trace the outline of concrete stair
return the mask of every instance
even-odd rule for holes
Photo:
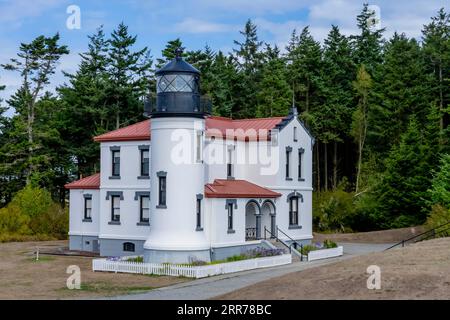
[[[289,252],[289,250],[284,244],[279,241],[278,241],[275,239],[272,239],[268,240],[271,244],[277,248],[282,249],[287,253]],[[300,253],[293,248],[292,249],[292,254],[291,252],[292,258],[292,262],[299,262],[301,261],[300,257]]]

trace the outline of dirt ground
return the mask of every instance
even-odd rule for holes
[[[399,242],[405,239],[412,237],[425,231],[423,226],[415,226],[417,227],[412,227],[395,229],[378,231],[355,233],[338,233],[334,234],[314,233],[314,237],[313,241],[321,242],[326,239],[329,239],[334,241],[339,242],[382,243],[394,243]]]
[[[189,280],[185,278],[154,276],[99,272],[92,272],[92,258],[61,256],[41,255],[39,261],[35,261],[33,253],[37,246],[42,249],[57,246],[68,246],[67,241],[47,241],[45,242],[0,243],[0,299],[65,299],[94,297],[133,293],[143,290],[148,290]],[[65,272],[69,265],[78,265],[81,270],[81,290],[69,290],[66,286],[67,277],[71,276]]]
[[[450,299],[450,238],[441,238],[421,242],[402,248],[356,257],[331,264],[289,274],[258,283],[219,297],[217,299],[246,299],[253,300],[276,299]],[[367,290],[367,282],[369,275],[366,271],[369,265],[378,265],[381,270],[381,290]]]

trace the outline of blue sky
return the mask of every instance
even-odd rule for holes
[[[42,34],[50,36],[57,32],[61,33],[61,43],[68,45],[71,53],[62,60],[52,80],[52,88],[65,81],[60,71],[75,72],[79,61],[79,53],[85,51],[87,46],[87,35],[91,34],[102,24],[107,35],[122,21],[129,26],[130,33],[138,35],[137,49],[146,46],[150,48],[154,58],[159,57],[161,50],[168,40],[180,37],[188,50],[203,48],[207,44],[215,50],[230,51],[233,47],[233,39],[240,39],[239,32],[249,17],[258,25],[260,38],[264,41],[284,47],[293,29],[301,29],[309,24],[312,34],[320,41],[326,36],[332,24],[337,24],[345,34],[350,34],[356,31],[356,16],[361,9],[363,1],[345,0],[188,0],[181,1],[167,0],[112,0],[108,1],[92,0],[88,1],[76,0],[0,0],[0,63],[4,63],[14,56],[20,43],[30,41],[37,36]],[[395,31],[404,32],[409,36],[419,38],[422,25],[428,22],[440,7],[444,7],[449,1],[437,0],[426,1],[412,0],[381,0],[368,3],[379,6],[382,26],[387,28],[387,38]],[[0,96],[6,98],[20,86],[20,79],[13,73],[0,70],[0,84],[6,85],[7,89]],[[69,15],[66,11],[69,5],[78,5],[81,11],[81,29],[68,30],[65,23]]]

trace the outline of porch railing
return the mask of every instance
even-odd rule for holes
[[[246,228],[246,240],[257,240],[257,232],[256,228]]]

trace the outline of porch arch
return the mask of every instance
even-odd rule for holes
[[[252,199],[246,203],[245,212],[245,222],[246,240],[252,240],[259,239],[261,235],[261,208],[259,204],[256,200]]]
[[[272,200],[268,199],[262,203],[261,208],[261,225],[262,223],[261,230],[265,233],[264,236],[267,237],[274,238],[276,234],[276,208],[275,204]],[[267,230],[270,231],[270,234],[265,234],[267,233],[263,230]]]

